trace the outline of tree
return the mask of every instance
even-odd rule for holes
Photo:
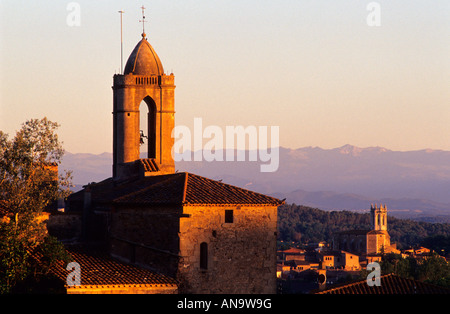
[[[30,257],[33,252],[43,247],[48,247],[43,251],[51,252],[62,250],[62,244],[49,239],[44,222],[39,218],[43,211],[53,202],[60,198],[66,197],[70,192],[71,173],[66,171],[63,175],[58,176],[58,166],[64,153],[62,146],[55,131],[59,125],[44,118],[30,120],[24,123],[13,139],[9,140],[8,135],[0,130],[0,255],[0,292],[10,292],[16,283],[28,276],[31,262]],[[55,249],[48,250],[49,242]]]
[[[389,253],[384,255],[383,254],[383,259],[381,263],[381,269],[383,274],[394,273],[402,277],[412,279],[414,278],[416,267],[416,260],[413,258],[407,257],[409,258],[404,258],[399,254]]]
[[[436,284],[444,285],[448,285],[450,282],[450,267],[444,258],[440,256],[436,253],[434,253],[427,258],[423,260],[423,262],[419,264],[417,271],[417,279],[423,281]]]
[[[437,252],[439,254],[443,256],[445,256],[450,253],[450,236],[438,235],[434,235],[426,238],[421,242],[421,245],[427,248]]]

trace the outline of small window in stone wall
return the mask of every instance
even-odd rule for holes
[[[225,223],[233,223],[234,218],[233,215],[233,210],[225,210]]]

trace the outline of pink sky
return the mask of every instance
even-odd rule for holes
[[[381,146],[396,150],[411,150],[427,148],[450,150],[450,2],[446,0],[426,1],[377,1],[381,9],[381,26],[369,27],[366,21],[369,12],[366,7],[370,1],[219,1],[207,0],[145,1],[74,1],[80,5],[80,26],[69,26],[66,22],[68,1],[43,1],[6,0],[1,2],[0,47],[0,130],[13,134],[26,119],[46,117],[61,124],[59,132],[67,151],[99,153],[112,151],[112,77],[120,69],[120,22],[118,10],[124,9],[124,63],[141,36],[140,7],[143,3],[147,8],[146,33],[161,60],[167,73],[175,73],[176,93],[176,124],[192,127],[195,117],[201,117],[204,125],[280,126],[280,146],[294,148],[308,146],[331,148],[349,144],[362,147]]]

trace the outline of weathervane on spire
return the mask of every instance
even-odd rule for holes
[[[142,22],[143,30],[142,37],[144,38],[146,37],[144,23],[146,22],[145,19],[145,8],[143,4],[141,8],[142,10],[142,20],[139,21]]]

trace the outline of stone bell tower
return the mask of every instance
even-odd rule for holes
[[[375,206],[371,205],[371,219],[372,229],[376,231],[387,231],[387,207],[386,205],[383,207],[382,203],[378,209],[377,204],[375,204]]]
[[[175,168],[171,152],[174,140],[171,136],[174,125],[174,74],[165,75],[161,61],[153,48],[147,40],[145,32],[143,32],[141,41],[137,44],[128,59],[123,74],[114,74],[113,86],[113,178],[117,181],[138,177],[160,174],[173,173]],[[148,130],[143,130],[147,135],[148,155],[145,159],[140,159],[140,148],[143,139],[140,124],[140,115],[146,113],[140,112],[140,105],[143,100],[148,108]]]

